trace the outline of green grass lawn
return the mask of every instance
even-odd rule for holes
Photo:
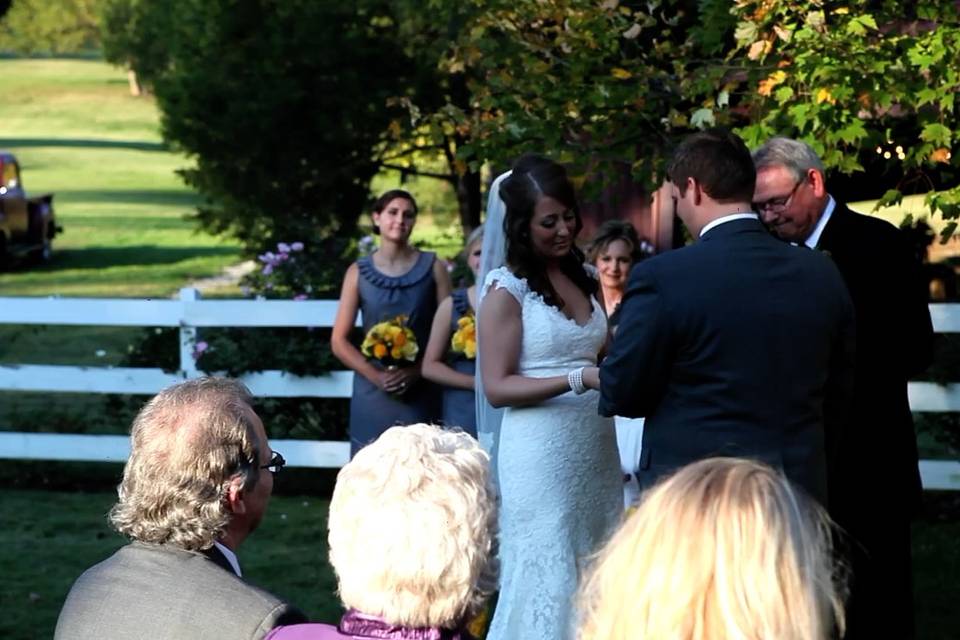
[[[154,100],[129,96],[125,72],[99,60],[0,59],[4,90],[0,97],[0,147],[16,154],[21,163],[23,183],[29,193],[54,192],[56,213],[65,233],[56,239],[54,261],[43,268],[22,266],[0,276],[0,296],[43,296],[147,297],[168,296],[192,280],[216,274],[239,259],[238,244],[196,231],[193,223],[185,218],[196,206],[197,196],[183,184],[174,171],[189,164],[188,158],[164,148],[159,132],[159,116]]]
[[[51,637],[61,604],[73,581],[82,571],[110,554],[124,542],[106,524],[106,513],[115,500],[115,494],[104,492],[89,493],[9,489],[0,492],[0,565],[5,580],[0,581],[0,599],[5,613],[0,618],[0,638],[15,640]],[[335,578],[327,562],[326,519],[328,500],[320,496],[274,496],[262,526],[241,548],[240,557],[246,578],[298,604],[314,621],[334,621],[341,611],[335,594]],[[960,518],[928,520],[915,524],[914,552],[919,638],[923,640],[947,640],[955,637],[958,622],[956,603],[960,595],[960,587],[955,578],[960,570]]]

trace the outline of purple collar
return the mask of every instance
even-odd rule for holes
[[[412,628],[399,626],[388,623],[381,618],[364,614],[350,608],[342,618],[338,626],[338,631],[343,634],[368,638],[396,640],[472,640],[471,636],[464,631],[443,629],[436,627],[428,627]]]

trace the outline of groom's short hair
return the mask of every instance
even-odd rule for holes
[[[741,138],[726,129],[715,128],[689,135],[675,150],[667,168],[667,178],[680,189],[681,194],[685,193],[687,178],[693,178],[712,199],[718,202],[751,201],[755,190],[756,172],[750,152]]]

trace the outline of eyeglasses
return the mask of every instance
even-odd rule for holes
[[[768,211],[779,212],[785,209],[801,184],[807,179],[804,177],[797,181],[787,196],[775,197],[762,202],[753,202],[752,205],[756,213]]]
[[[268,463],[260,466],[261,469],[268,469],[273,475],[277,475],[284,466],[285,466],[286,462],[283,456],[279,453],[275,451],[271,451],[272,455]]]

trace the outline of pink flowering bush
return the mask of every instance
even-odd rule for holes
[[[275,248],[257,255],[257,269],[245,277],[243,284],[244,295],[276,299],[308,299],[315,288],[316,276],[311,254],[305,251],[306,246],[303,241],[277,242]]]

